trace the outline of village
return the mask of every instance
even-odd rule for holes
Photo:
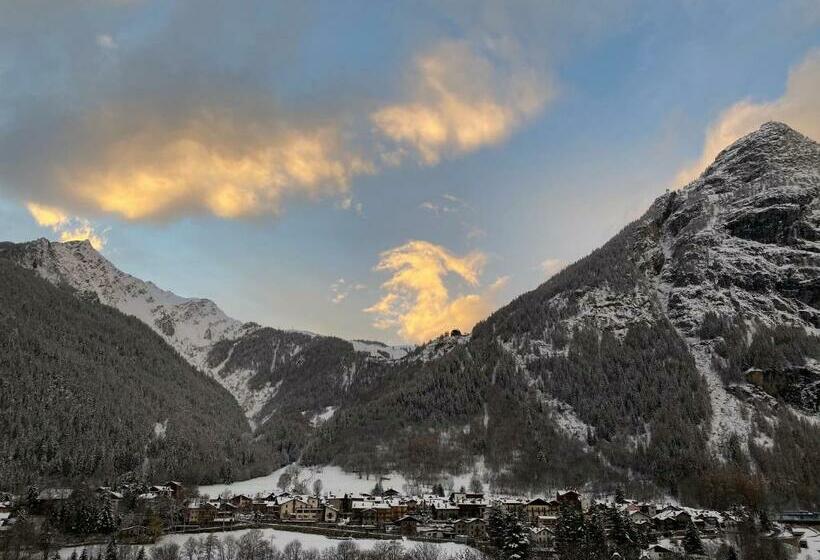
[[[150,543],[165,533],[198,533],[260,527],[324,535],[336,539],[397,539],[427,542],[457,542],[487,551],[494,545],[493,515],[514,518],[527,538],[530,556],[541,558],[556,558],[560,539],[574,519],[600,519],[604,537],[609,544],[627,540],[646,558],[675,558],[704,552],[710,546],[730,542],[752,516],[741,507],[728,511],[714,511],[626,498],[621,490],[607,498],[594,498],[569,489],[550,496],[527,498],[490,495],[463,489],[446,494],[439,485],[430,494],[406,495],[392,488],[367,493],[323,494],[319,487],[311,494],[277,491],[252,495],[224,493],[214,499],[173,480],[160,485],[104,487],[86,491],[97,505],[96,528],[87,528],[86,534],[111,532],[119,542]],[[82,502],[75,489],[49,488],[20,497],[0,494],[0,544],[20,516],[39,517],[55,528],[61,520],[68,530],[78,530],[69,520],[70,502]],[[806,539],[816,540],[820,514],[796,511],[779,513],[773,521],[765,520],[765,538],[777,540],[797,549],[807,547]]]

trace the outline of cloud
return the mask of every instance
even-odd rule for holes
[[[133,25],[146,18],[148,7],[136,2],[54,3],[44,10],[38,3],[0,2],[5,18],[0,18],[0,66],[4,87],[0,89],[0,189],[20,201],[34,200],[83,216],[113,215],[129,220],[173,220],[205,214],[231,219],[277,216],[290,201],[334,198],[340,207],[362,212],[361,204],[353,202],[351,187],[357,177],[410,161],[432,164],[502,142],[541,113],[554,95],[548,58],[569,35],[586,35],[574,22],[594,13],[596,21],[613,21],[596,10],[571,10],[538,2],[512,9],[493,2],[439,7],[439,16],[418,18],[419,32],[404,47],[376,53],[371,61],[395,66],[396,77],[378,74],[367,80],[349,79],[347,50],[334,45],[312,50],[314,35],[328,24],[304,3],[246,2],[241,10],[218,2],[176,3],[150,17],[151,25]],[[322,72],[328,65],[342,69],[338,72]],[[405,25],[400,12],[395,23]]]
[[[381,254],[376,270],[390,273],[391,277],[381,286],[385,293],[379,301],[364,311],[376,315],[374,326],[381,329],[395,328],[402,337],[413,342],[423,342],[454,328],[469,331],[476,322],[484,317],[492,310],[497,293],[505,284],[507,278],[500,278],[482,291],[478,291],[481,272],[487,257],[478,251],[462,256],[454,255],[445,248],[426,241],[412,240],[401,246],[388,250]],[[447,284],[448,279],[459,282],[474,292],[452,296]]]
[[[803,61],[791,70],[788,77],[784,94],[774,101],[757,103],[750,100],[743,100],[726,109],[709,127],[707,131],[702,154],[697,161],[680,170],[676,178],[676,185],[684,185],[698,177],[703,170],[712,162],[720,151],[739,138],[754,131],[767,121],[782,121],[814,139],[820,138],[820,61],[820,49],[815,49],[806,56]]]
[[[102,250],[106,242],[105,238],[97,232],[88,220],[77,217],[70,217],[61,209],[28,202],[26,206],[32,216],[40,226],[49,228],[56,233],[59,233],[59,241],[88,240],[96,250]]]
[[[444,155],[455,155],[465,153],[503,141],[517,128],[538,114],[554,93],[544,78],[525,65],[518,64],[516,60],[502,57],[494,61],[466,41],[445,41],[431,51],[417,58],[409,84],[414,94],[407,101],[385,106],[370,114],[377,132],[385,136],[395,144],[395,149],[387,151],[385,157],[392,165],[399,161],[407,150],[415,152],[423,163],[430,165],[437,163]]]
[[[422,202],[419,207],[435,214],[448,214],[457,213],[466,208],[469,208],[465,201],[451,194],[446,193],[437,198]]]
[[[99,47],[103,49],[111,50],[116,49],[118,45],[113,37],[109,34],[99,34],[96,38],[96,42]]]
[[[121,129],[117,116],[113,124],[108,117],[92,124],[86,134],[95,138],[106,138],[97,157],[88,165],[77,164],[60,169],[55,178],[64,192],[70,192],[73,198],[99,211],[117,214],[129,220],[207,213],[223,218],[235,218],[278,214],[285,198],[299,196],[312,199],[332,195],[342,195],[348,192],[350,177],[370,171],[368,164],[356,156],[343,153],[336,130],[332,127],[309,130],[288,129],[271,122],[248,123],[242,116],[214,109],[198,111],[181,122],[143,124],[127,134],[117,134]]]
[[[541,270],[544,272],[546,278],[552,277],[566,267],[568,263],[565,260],[553,258],[548,258],[541,262],[540,265]]]
[[[340,278],[332,283],[330,288],[331,294],[331,302],[335,304],[342,303],[352,292],[364,290],[366,286],[360,283],[350,284],[344,278]]]

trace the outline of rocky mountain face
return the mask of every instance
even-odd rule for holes
[[[551,486],[635,484],[716,505],[766,490],[781,503],[820,507],[820,416],[818,412],[820,345],[818,318],[820,146],[784,125],[771,122],[727,148],[695,182],[659,197],[643,217],[628,225],[608,243],[477,324],[470,336],[444,336],[412,351],[245,324],[228,319],[210,301],[181,299],[117,271],[87,245],[38,242],[7,248],[21,265],[37,269],[42,276],[96,293],[100,300],[143,319],[192,362],[228,388],[238,398],[256,430],[255,439],[278,464],[294,460],[369,472],[399,471],[424,482],[444,473],[474,470],[497,489],[540,491]]]
[[[817,506],[820,486],[820,452],[818,300],[820,275],[818,197],[820,182],[820,145],[782,124],[770,123],[724,150],[697,181],[660,197],[642,218],[624,228],[610,242],[478,324],[466,344],[449,344],[450,350],[429,361],[413,360],[413,353],[394,365],[392,373],[373,376],[354,393],[358,398],[343,405],[307,447],[313,460],[363,464],[379,455],[385,432],[397,438],[384,457],[401,457],[401,464],[413,464],[411,449],[421,448],[443,468],[467,468],[481,461],[499,486],[523,479],[538,484],[575,484],[600,478],[650,481],[667,490],[702,500],[735,493],[733,500],[748,486],[768,488],[779,501]]]

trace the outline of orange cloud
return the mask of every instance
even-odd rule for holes
[[[553,93],[547,84],[528,68],[515,64],[494,64],[486,57],[480,55],[465,42],[445,42],[429,53],[417,59],[412,87],[415,91],[413,98],[407,102],[388,105],[371,114],[371,119],[378,132],[396,144],[397,149],[384,154],[385,162],[396,164],[406,149],[414,150],[425,164],[435,164],[446,153],[456,154],[468,152],[505,140],[512,131],[539,113]]]
[[[391,278],[382,285],[385,295],[376,303],[364,311],[376,315],[375,326],[382,329],[396,328],[402,337],[415,342],[423,342],[453,328],[458,328],[467,331],[479,320],[492,310],[495,296],[507,279],[502,277],[481,293],[470,293],[451,297],[445,281],[448,276],[453,276],[475,290],[479,285],[479,278],[487,257],[479,252],[473,252],[461,257],[453,254],[443,247],[424,241],[414,240],[383,253],[375,270],[391,272]]]
[[[85,203],[100,211],[114,213],[131,220],[161,217],[181,213],[209,213],[226,219],[278,213],[286,196],[317,197],[347,192],[352,175],[370,172],[372,168],[360,158],[343,153],[334,127],[311,130],[263,130],[248,123],[234,121],[229,114],[210,114],[191,118],[181,126],[166,129],[158,125],[148,126],[111,142],[93,165],[61,171],[59,178],[64,187]],[[108,124],[104,118],[99,125],[104,127]]]
[[[707,131],[702,154],[696,161],[680,170],[676,177],[676,185],[684,185],[697,178],[714,159],[721,150],[739,138],[754,131],[767,121],[782,121],[814,139],[820,137],[820,49],[815,49],[809,53],[803,61],[790,71],[785,92],[781,97],[771,102],[757,103],[747,100],[740,101],[723,112],[715,122],[711,124]]]
[[[28,202],[26,206],[32,216],[40,226],[49,228],[59,235],[60,241],[88,240],[96,250],[102,250],[106,242],[105,238],[96,232],[89,221],[78,217],[70,217],[61,209],[32,202]]]

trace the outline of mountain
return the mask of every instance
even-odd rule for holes
[[[254,427],[264,419],[276,405],[280,389],[289,390],[291,379],[287,372],[295,368],[304,360],[311,361],[311,352],[323,352],[328,346],[336,348],[337,361],[322,365],[341,378],[350,366],[350,359],[388,360],[404,355],[408,349],[369,341],[348,341],[301,332],[264,328],[255,323],[243,323],[228,316],[211,300],[198,298],[184,298],[119,270],[86,241],[56,242],[40,239],[29,243],[6,244],[0,253],[22,267],[34,270],[43,278],[55,284],[65,284],[82,293],[92,294],[102,303],[134,316],[149,326],[182,355],[190,364],[212,376],[235,397]],[[316,404],[309,398],[305,405],[320,414],[326,406],[320,398]]]
[[[34,242],[5,249],[14,261],[52,280],[93,292],[101,301],[143,319],[193,364],[227,387],[239,399],[255,431],[254,441],[273,463],[337,464],[349,470],[372,473],[399,470],[411,479],[429,483],[448,473],[473,471],[496,489],[514,491],[588,485],[591,489],[627,484],[646,492],[668,493],[715,506],[766,499],[782,504],[820,508],[820,414],[820,344],[818,319],[820,146],[781,123],[769,123],[725,149],[695,182],[660,196],[642,217],[629,225],[607,243],[476,325],[469,336],[444,336],[411,350],[239,323],[226,318],[210,301],[182,299],[120,272],[86,244]]]
[[[820,146],[783,124],[769,123],[725,149],[695,182],[659,197],[643,217],[629,225],[605,245],[500,310],[474,328],[471,337],[432,361],[402,359],[387,374],[367,376],[307,446],[307,459],[361,468],[368,463],[427,468],[413,463],[420,452],[438,468],[464,469],[481,460],[497,485],[573,485],[592,480],[644,482],[697,501],[741,500],[753,488],[779,502],[817,507],[820,496],[820,453],[818,299],[820,292],[820,211]]]
[[[192,483],[208,483],[236,476],[250,476],[266,470],[267,464],[257,452],[241,410],[228,392],[193,368],[140,321],[90,299],[68,286],[57,286],[12,263],[0,253],[0,427],[0,480],[9,488],[42,483],[70,484],[79,481],[109,481],[127,474],[143,474],[150,480],[180,479]]]

